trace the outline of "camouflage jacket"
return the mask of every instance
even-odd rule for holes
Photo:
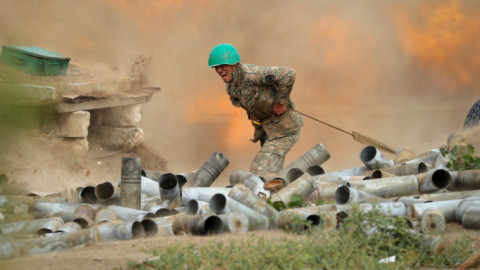
[[[252,115],[261,120],[264,129],[270,139],[278,138],[291,135],[299,131],[303,124],[301,116],[298,112],[294,111],[295,107],[290,97],[293,85],[295,81],[295,70],[285,67],[281,67],[261,66],[249,64],[239,64],[237,71],[235,72],[233,82],[226,85],[227,92],[233,105],[245,109],[249,115]],[[272,117],[273,113],[272,108],[273,102],[287,105],[287,110],[283,115]]]

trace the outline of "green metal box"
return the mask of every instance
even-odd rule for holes
[[[32,75],[48,76],[65,75],[67,70],[70,59],[59,54],[38,47],[30,46],[17,46],[3,45],[1,54],[0,55],[0,62],[29,74]]]

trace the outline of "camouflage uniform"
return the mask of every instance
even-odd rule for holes
[[[237,69],[233,76],[233,83],[227,83],[227,91],[234,106],[241,107],[247,111],[248,115],[259,119],[268,137],[260,150],[256,155],[252,161],[250,167],[250,172],[260,175],[264,175],[280,171],[283,167],[286,154],[293,146],[299,138],[303,121],[301,116],[298,112],[294,111],[295,107],[290,97],[290,93],[292,89],[295,79],[295,71],[289,68],[281,67],[260,66],[249,64],[239,64]],[[283,115],[272,117],[273,113],[272,108],[273,102],[287,105],[287,110]]]

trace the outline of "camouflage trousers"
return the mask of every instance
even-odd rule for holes
[[[283,168],[286,155],[298,140],[300,136],[300,129],[299,131],[291,135],[279,138],[272,139],[268,138],[260,150],[255,156],[250,165],[250,172],[258,175],[263,176],[271,173],[275,173],[279,171]]]

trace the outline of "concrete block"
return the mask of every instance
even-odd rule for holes
[[[90,133],[89,138],[90,138],[102,146],[108,149],[123,150],[131,149],[138,145],[144,141],[144,134],[143,130],[139,127],[124,127],[102,126],[93,126],[93,124],[90,128]]]
[[[88,136],[88,130],[90,123],[90,113],[87,111],[78,111],[78,112],[58,114],[56,121],[53,126],[53,135],[58,137],[75,138],[80,138]]]
[[[127,127],[136,127],[141,119],[141,104],[134,105],[123,106],[94,110],[91,111],[91,124],[94,125],[104,126]]]

